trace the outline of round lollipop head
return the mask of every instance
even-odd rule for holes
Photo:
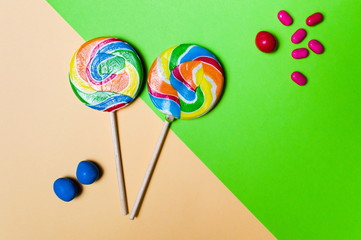
[[[117,110],[126,106],[133,101],[139,92],[143,74],[141,61],[137,53],[130,44],[117,38],[107,37],[96,38],[85,43],[75,52],[71,61],[69,76],[71,86],[75,94],[79,100],[89,107],[100,111],[111,112]]]
[[[173,117],[179,119],[191,119],[199,117],[209,112],[215,105],[219,99],[222,92],[224,81],[223,70],[221,65],[215,56],[205,48],[196,45],[186,44],[181,44],[168,49],[158,56],[151,67],[148,78],[148,92],[153,103],[158,109],[169,117]]]

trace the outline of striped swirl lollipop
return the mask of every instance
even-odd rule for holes
[[[128,210],[120,151],[117,121],[115,111],[126,106],[132,102],[139,92],[143,74],[141,61],[137,53],[130,44],[117,38],[107,37],[100,37],[89,41],[83,44],[74,54],[70,64],[70,69],[69,76],[70,84],[77,98],[87,106],[93,109],[106,112],[110,112],[110,116],[118,177],[118,182],[123,215],[127,214]]]
[[[170,48],[159,55],[151,66],[148,77],[148,91],[153,104],[162,112],[166,115],[166,120],[142,184],[130,215],[130,219],[134,219],[139,210],[140,204],[145,194],[146,189],[148,185],[167,132],[171,122],[175,119],[190,119],[197,118],[206,114],[213,108],[219,99],[223,90],[224,78],[222,66],[215,56],[211,52],[204,48],[196,45],[186,44],[182,44]]]
[[[111,112],[124,107],[134,100],[138,93],[140,88],[140,83],[143,76],[141,61],[137,53],[128,43],[116,38],[103,37],[91,40],[83,44],[75,53],[70,64],[70,71],[69,75],[71,87],[79,100],[89,107],[100,111]]]
[[[206,49],[196,45],[185,44],[181,44],[168,49],[158,56],[151,67],[148,79],[148,89],[150,97],[154,105],[162,112],[168,116],[172,116],[178,119],[190,119],[199,117],[210,111],[214,106],[220,97],[223,87],[223,71],[219,62],[215,56]]]

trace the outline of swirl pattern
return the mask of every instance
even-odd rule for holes
[[[100,111],[111,112],[117,110],[126,106],[133,101],[139,92],[143,74],[141,62],[139,57],[135,50],[127,43],[117,38],[105,37],[101,37],[89,41],[83,44],[74,54],[70,64],[70,69],[69,76],[70,84],[75,94],[79,100],[89,107]]]
[[[224,79],[222,67],[216,57],[206,49],[196,45],[186,44],[181,44],[168,49],[158,56],[151,67],[148,78],[148,91],[153,104],[162,112],[168,116],[172,116],[178,119],[190,119],[202,116],[210,111],[218,101],[223,89]]]

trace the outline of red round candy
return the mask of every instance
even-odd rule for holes
[[[255,43],[258,49],[263,52],[268,53],[272,52],[276,49],[277,43],[277,41],[275,37],[270,33],[266,31],[262,31],[257,34],[255,39]]]

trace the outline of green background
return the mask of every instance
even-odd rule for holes
[[[47,0],[59,13],[85,40],[100,36],[115,36],[130,42],[137,49],[144,60],[146,70],[163,50],[180,43],[195,43],[210,49],[220,60],[226,72],[226,87],[223,97],[215,109],[204,117],[194,120],[177,120],[171,128],[209,168],[251,211],[278,239],[361,239],[360,174],[361,141],[360,122],[361,118],[360,77],[360,28],[361,0],[326,0],[310,1],[270,0],[266,1],[238,0],[184,0],[180,1],[158,0],[123,1],[119,0]],[[278,38],[280,46],[275,53],[266,54],[257,50],[254,43],[255,34],[262,30],[270,31]],[[324,44],[326,51],[321,55],[312,54],[306,59],[296,60],[291,58],[291,51],[298,47],[305,47],[310,39],[317,39]],[[324,23],[310,28],[305,23],[306,17],[319,10],[325,17]],[[290,43],[290,37],[295,30],[302,27],[308,31],[308,36],[300,45]],[[290,80],[290,74],[296,70],[304,73],[310,82],[301,88]],[[286,27],[277,20],[276,15],[282,9],[287,10],[294,18],[293,25]],[[143,91],[141,97],[159,116],[163,117],[150,102],[147,92]]]

